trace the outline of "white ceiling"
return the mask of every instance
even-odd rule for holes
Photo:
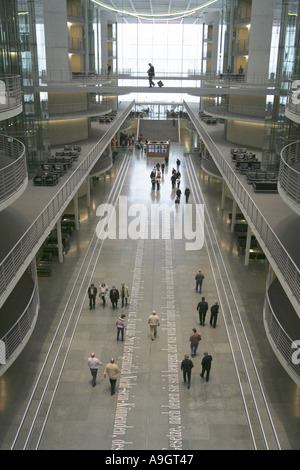
[[[211,10],[219,10],[225,2],[222,0],[215,1],[211,0],[102,0],[92,0],[96,3],[98,2],[107,5],[111,8],[120,11],[119,15],[125,22],[136,22],[137,20],[136,16],[130,16],[130,14],[135,15],[139,14],[139,21],[143,22],[148,21],[153,22],[153,18],[160,22],[163,18],[176,23],[183,21],[179,18],[183,13],[193,11],[191,15],[186,16],[184,20],[192,23],[199,20],[204,13]],[[154,15],[153,17],[147,15]]]

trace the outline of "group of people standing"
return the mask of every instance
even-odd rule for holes
[[[152,182],[152,188],[154,190],[156,186],[158,191],[160,188],[161,180],[165,170],[165,165],[164,161],[161,165],[158,161],[155,166],[152,170],[150,174],[151,184]]]
[[[97,290],[93,283],[88,289],[88,293],[90,309],[94,309],[95,307],[97,294],[99,288],[99,296],[102,301],[103,309],[106,305],[106,298],[109,291],[109,296],[113,309],[118,308],[118,303],[121,297],[121,308],[128,304],[129,293],[129,289],[127,285],[123,282],[119,291],[114,284],[110,290],[110,292],[106,283],[102,282]]]

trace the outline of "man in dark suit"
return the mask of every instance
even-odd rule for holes
[[[206,315],[208,308],[208,304],[205,300],[205,297],[202,297],[202,300],[198,303],[197,308],[197,309],[199,313],[199,319],[200,325],[204,326],[205,325],[205,321]]]
[[[207,353],[209,352],[204,352],[204,356],[201,363],[202,367],[202,371],[200,375],[203,378],[206,371],[206,382],[210,381],[209,380],[210,369],[211,369],[212,356]]]
[[[113,309],[118,306],[119,295],[119,291],[117,290],[115,286],[112,286],[112,289],[110,291],[110,298],[112,305]]]
[[[97,293],[97,288],[93,285],[95,284],[91,284],[91,285],[88,290],[88,294],[89,298],[90,309],[95,308],[95,301]]]
[[[214,328],[216,327],[217,317],[218,317],[219,307],[218,302],[215,302],[211,308],[211,312],[210,323]]]
[[[187,354],[184,356],[184,360],[181,363],[181,370],[183,371],[183,375],[184,383],[186,383],[186,378],[188,382],[188,388],[190,388],[191,374],[192,369],[194,366],[192,361],[190,360],[188,355]]]
[[[148,63],[149,67],[149,68],[147,72],[148,73],[149,85],[150,87],[155,86],[155,84],[152,79],[155,75],[155,72],[154,67],[150,62],[149,65]]]

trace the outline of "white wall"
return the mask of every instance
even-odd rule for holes
[[[268,77],[270,49],[275,0],[252,0],[251,28],[249,35],[249,57],[247,67],[247,81],[251,83],[253,79],[256,82],[260,82]]]
[[[66,73],[66,77],[69,77],[69,61],[68,54],[69,46],[68,42],[67,17],[66,1],[56,0],[43,0],[45,32],[45,39],[47,55],[46,59],[47,67],[47,73],[50,73],[51,77],[54,77],[56,73],[59,73],[58,78],[62,77],[62,73]]]

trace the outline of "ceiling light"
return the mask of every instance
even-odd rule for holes
[[[200,6],[197,7],[190,10],[175,12],[177,13],[166,13],[156,14],[148,13],[150,14],[144,13],[140,13],[136,12],[136,13],[112,7],[106,4],[100,0],[92,0],[93,2],[102,7],[109,10],[123,15],[132,16],[140,19],[147,20],[161,20],[159,21],[170,19],[177,19],[182,18],[186,16],[189,16],[202,9],[218,1],[219,0],[211,0],[207,1]]]

